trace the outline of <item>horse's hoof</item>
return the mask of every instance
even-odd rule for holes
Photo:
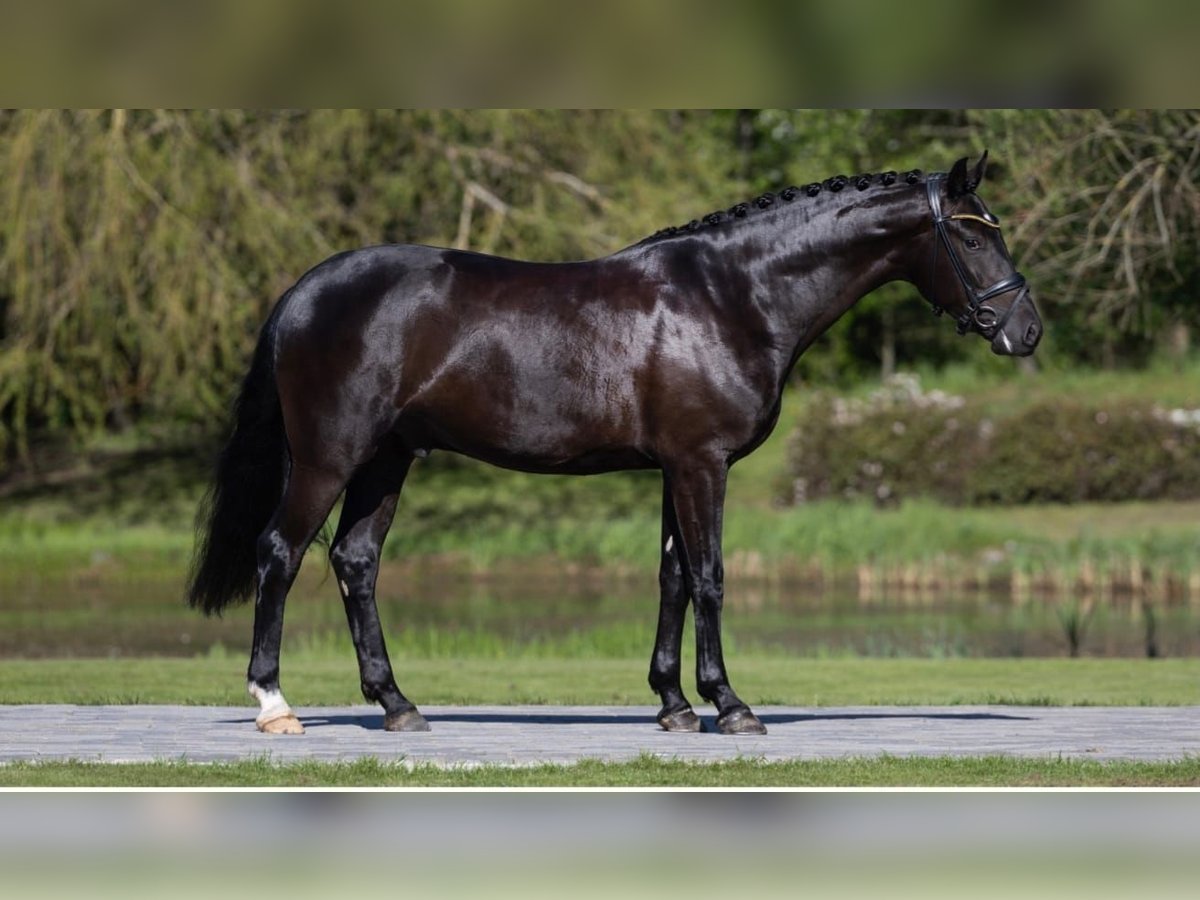
[[[762,735],[767,733],[766,728],[754,713],[743,707],[734,710],[718,718],[716,724],[719,732],[728,735]]]
[[[293,713],[289,712],[266,720],[256,720],[256,725],[259,731],[268,734],[303,734],[305,729]]]
[[[661,727],[667,732],[701,732],[701,720],[690,707],[667,714],[662,712],[657,719]]]
[[[391,732],[427,732],[431,730],[428,722],[417,709],[413,708],[400,712],[386,715],[384,721],[384,729]]]

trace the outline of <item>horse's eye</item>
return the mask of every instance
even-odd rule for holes
[[[977,250],[981,247],[980,241],[974,238],[966,238],[965,243],[966,247],[970,250]]]

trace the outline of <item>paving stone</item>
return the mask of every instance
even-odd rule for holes
[[[702,715],[706,731],[698,734],[668,734],[655,724],[656,707],[560,706],[520,706],[422,707],[433,729],[427,733],[390,733],[383,730],[381,710],[368,706],[298,708],[306,735],[261,735],[254,726],[255,709],[249,707],[21,705],[0,707],[0,762],[35,759],[122,762],[162,760],[227,761],[266,756],[277,762],[305,760],[335,761],[369,757],[446,765],[569,763],[584,759],[627,760],[643,754],[686,760],[718,760],[746,757],[772,760],[838,758],[856,756],[971,756],[988,754],[1096,759],[1173,760],[1200,754],[1200,707],[1032,707],[998,706],[809,708],[764,706],[756,710],[770,732],[764,736],[726,736],[716,733],[713,714]]]

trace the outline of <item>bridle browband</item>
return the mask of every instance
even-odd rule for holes
[[[968,308],[956,319],[956,331],[962,336],[973,328],[986,338],[991,339],[1002,330],[1016,309],[1029,294],[1023,290],[1001,315],[995,309],[985,305],[985,301],[999,295],[1023,288],[1027,280],[1017,271],[983,289],[974,288],[952,243],[946,225],[947,221],[958,220],[976,221],[997,230],[1001,227],[995,217],[966,214],[945,215],[942,209],[939,187],[945,176],[941,173],[930,175],[927,180],[927,194],[938,238],[934,244],[931,290],[931,302],[936,315],[942,315],[946,310],[935,301],[936,270],[939,245],[944,244],[947,254],[968,297]],[[985,323],[979,318],[983,312],[991,313],[992,323]]]

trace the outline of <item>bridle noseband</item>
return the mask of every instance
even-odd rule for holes
[[[1018,306],[1027,298],[1028,292],[1023,290],[1001,315],[984,302],[999,295],[1023,288],[1027,280],[1017,271],[983,289],[974,288],[950,238],[946,223],[952,220],[968,220],[975,221],[996,229],[1000,228],[999,222],[988,213],[987,217],[970,214],[945,215],[942,210],[939,186],[946,176],[935,173],[927,178],[927,194],[938,238],[934,244],[931,292],[931,301],[936,315],[942,315],[946,310],[935,301],[937,256],[939,245],[944,244],[947,254],[968,297],[968,307],[956,320],[956,330],[962,336],[973,328],[986,338],[991,339],[1001,331]],[[980,316],[985,312],[990,313],[991,323],[982,322]]]

